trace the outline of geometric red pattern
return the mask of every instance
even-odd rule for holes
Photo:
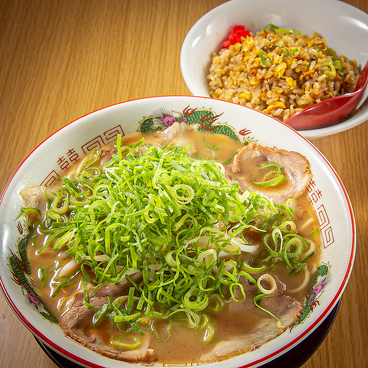
[[[322,236],[323,244],[324,248],[327,248],[329,246],[334,243],[334,238],[333,231],[331,226],[329,226],[322,229]]]
[[[104,145],[114,141],[117,139],[117,135],[126,136],[120,124],[113,127],[103,132],[102,135],[98,135],[81,146],[81,148],[84,154],[88,154],[90,152],[94,149],[103,147]],[[62,170],[65,170],[69,165],[69,161],[75,161],[79,158],[79,154],[72,147],[67,153],[69,160],[64,157],[58,159],[60,160],[63,159],[64,164],[68,166],[62,167],[59,161],[57,162]],[[42,182],[41,185],[47,187],[51,185],[56,181],[59,176],[55,170],[52,170],[46,177]],[[72,154],[73,152],[73,156],[69,156]]]
[[[122,136],[126,135],[125,134],[121,126],[119,125],[116,126],[108,130],[103,133],[105,139],[105,143],[109,143],[116,140],[117,139],[117,135],[119,134]]]
[[[55,170],[52,170],[46,177],[42,182],[40,185],[46,187],[50,186],[51,185],[56,181],[59,176]]]
[[[326,210],[323,204],[317,208],[317,215],[319,222],[320,227],[322,228],[328,225],[329,225],[330,221]]]
[[[86,154],[96,148],[100,148],[106,144],[116,140],[118,133],[122,136],[126,135],[125,134],[120,124],[116,126],[111,128],[106,131],[101,135],[99,135],[89,141],[83,145],[81,147],[84,153]]]
[[[332,228],[330,224],[330,220],[327,212],[323,204],[317,208],[317,215],[319,223],[321,230],[321,234],[324,248],[326,248],[332,244],[334,243],[334,236]]]
[[[81,147],[84,153],[85,154],[86,154],[93,150],[93,149],[100,148],[104,145],[104,143],[103,139],[100,135],[92,139],[83,145]]]

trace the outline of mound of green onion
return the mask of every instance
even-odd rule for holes
[[[240,195],[238,183],[227,181],[222,165],[212,160],[195,159],[187,156],[190,147],[176,146],[156,147],[146,144],[143,139],[132,146],[121,146],[121,136],[117,141],[117,152],[107,164],[99,165],[101,152],[98,148],[90,154],[76,180],[64,178],[62,186],[48,197],[48,206],[45,217],[39,226],[39,231],[49,235],[40,252],[49,247],[56,251],[65,250],[80,267],[74,274],[64,278],[56,285],[53,297],[64,287],[71,285],[78,274],[82,275],[85,297],[84,304],[96,311],[92,322],[96,326],[107,317],[116,323],[128,323],[130,327],[143,334],[142,328],[149,319],[156,321],[180,314],[186,316],[187,323],[198,329],[205,329],[208,340],[214,336],[214,329],[204,309],[219,310],[227,300],[242,301],[246,296],[239,280],[242,275],[259,288],[259,293],[253,300],[258,308],[261,297],[273,292],[275,285],[270,275],[265,274],[257,281],[251,274],[259,273],[271,268],[278,262],[284,262],[294,273],[305,267],[305,260],[297,261],[307,245],[307,241],[296,235],[296,229],[292,227],[293,211],[288,205],[275,205],[264,196],[247,191]],[[249,264],[237,261],[237,257],[247,248],[247,241],[242,233],[248,228],[265,234],[265,249]],[[89,300],[104,284],[125,282],[129,287],[128,294],[115,300],[109,299],[101,310],[90,304]],[[269,290],[260,284],[261,278],[266,279],[271,286]]]

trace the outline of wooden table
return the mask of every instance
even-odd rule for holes
[[[181,46],[186,34],[197,19],[225,0],[60,0],[1,0],[0,8],[0,189],[4,188],[7,180],[20,162],[33,148],[53,132],[67,123],[91,111],[121,101],[148,96],[174,94],[190,94],[181,75],[179,58]],[[356,215],[358,247],[355,266],[334,324],[324,343],[303,367],[364,367],[368,365],[368,323],[366,281],[368,273],[368,257],[363,250],[368,244],[368,172],[367,168],[368,148],[368,123],[364,124],[348,131],[313,141],[338,172],[350,195]],[[0,366],[6,368],[17,368],[21,366],[50,368],[56,366],[39,347],[36,341],[12,312],[2,294],[0,300]],[[352,4],[368,13],[368,2],[364,0],[347,0]]]

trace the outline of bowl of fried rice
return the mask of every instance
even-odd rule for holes
[[[330,0],[291,1],[285,0],[231,0],[213,9],[198,20],[189,31],[183,43],[180,60],[183,77],[192,95],[208,97],[229,101],[258,110],[279,120],[287,123],[287,118],[315,104],[353,91],[361,71],[368,58],[368,14],[342,1]],[[300,131],[306,138],[311,139],[338,133],[356,126],[368,120],[368,92],[366,90],[357,107],[341,121],[333,125],[321,128]]]

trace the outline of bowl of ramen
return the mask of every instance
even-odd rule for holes
[[[329,0],[325,1],[312,0],[307,4],[302,0],[292,2],[285,0],[234,0],[225,3],[211,10],[197,21],[189,31],[183,43],[180,58],[182,75],[192,95],[212,97],[241,104],[263,112],[281,121],[310,106],[333,97],[352,92],[360,73],[368,58],[368,47],[365,41],[368,36],[368,14],[342,1]],[[306,138],[311,139],[338,133],[356,126],[368,120],[368,92],[366,90],[357,107],[341,121],[321,128],[299,130]]]
[[[1,237],[0,260],[0,282],[2,290],[14,312],[35,337],[63,357],[86,367],[178,366],[231,367],[255,367],[278,358],[312,334],[339,303],[351,273],[355,255],[355,221],[349,197],[338,175],[326,159],[307,139],[278,120],[252,109],[220,100],[190,96],[165,96],[128,101],[101,109],[67,124],[35,148],[16,169],[2,193],[0,208]]]

